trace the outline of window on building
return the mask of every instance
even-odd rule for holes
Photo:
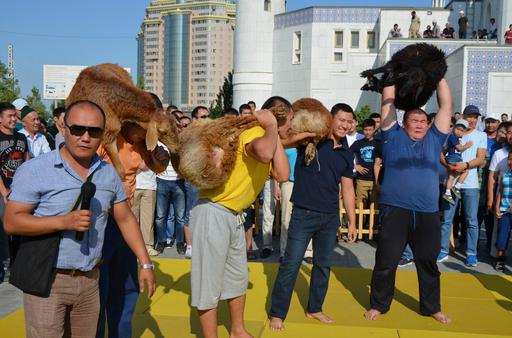
[[[334,34],[334,48],[343,48],[343,31],[335,31]]]
[[[376,33],[372,31],[368,31],[370,32],[367,32],[367,48],[372,49],[376,47]]]
[[[264,10],[267,11],[271,11],[271,0],[264,0]]]
[[[301,62],[301,56],[302,38],[302,34],[299,30],[298,32],[294,32],[293,37],[293,50],[292,63],[295,64],[300,64]]]
[[[359,48],[359,31],[352,31],[351,34],[351,48]]]
[[[334,52],[334,62],[340,63],[338,62],[343,62],[343,52]]]

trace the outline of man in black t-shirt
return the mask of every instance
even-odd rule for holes
[[[27,141],[24,135],[19,133],[15,130],[17,118],[15,106],[10,103],[4,102],[0,102],[0,194],[0,284],[3,280],[4,276],[4,270],[3,261],[9,257],[8,247],[12,247],[12,243],[8,244],[7,236],[4,233],[2,220],[6,202],[14,174],[18,168],[24,161],[28,159],[28,154]]]
[[[468,19],[465,15],[464,11],[460,11],[459,14],[458,24],[459,26],[459,39],[466,39],[467,37]]]
[[[380,166],[382,161],[380,153],[381,153],[381,142],[375,139],[374,138],[375,129],[376,125],[374,119],[368,119],[363,121],[363,128],[364,138],[355,142],[350,148],[353,153],[356,160],[355,168],[356,170],[356,208],[359,208],[361,201],[365,207],[368,201],[374,202],[376,193],[374,187],[380,171]]]

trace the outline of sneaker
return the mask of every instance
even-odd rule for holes
[[[260,258],[264,259],[269,257],[272,253],[272,250],[269,248],[263,248],[260,253]]]
[[[461,197],[461,193],[459,189],[454,186],[451,189],[452,193],[459,199],[461,199],[462,195]]]
[[[453,205],[455,205],[455,202],[451,195],[445,194],[443,194],[443,199],[449,203]]]
[[[496,270],[502,272],[506,271],[505,270],[505,261],[501,259],[499,259],[496,261],[495,268]]]
[[[439,252],[437,259],[437,263],[443,262],[447,260],[448,258],[448,254],[446,253],[441,252],[440,254]]]
[[[155,249],[159,254],[163,253],[165,246],[166,245],[162,242],[158,242],[155,247]]]
[[[154,256],[158,256],[159,254],[159,252],[153,248],[152,247],[148,247],[147,249],[148,255],[154,257]]]
[[[191,259],[192,255],[192,247],[191,245],[187,245],[186,248],[185,254],[185,258],[190,259]]]
[[[477,265],[477,259],[476,255],[468,255],[466,259],[466,266],[471,267],[476,267]]]
[[[399,262],[398,265],[398,267],[404,267],[412,264],[413,263],[413,259],[409,259],[409,258],[402,257]]]
[[[168,239],[165,244],[165,248],[170,248],[174,246],[174,239],[170,240]]]
[[[311,257],[304,257],[303,260],[304,262],[310,265],[314,264],[313,263],[313,258]]]
[[[176,244],[177,252],[179,255],[184,255],[186,250],[186,247],[184,243],[180,242],[179,242]]]

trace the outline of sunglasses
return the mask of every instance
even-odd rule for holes
[[[70,131],[70,133],[74,136],[82,137],[87,131],[91,138],[99,138],[103,135],[104,129],[99,127],[92,127],[77,125],[72,125],[70,126],[66,124],[66,126]]]

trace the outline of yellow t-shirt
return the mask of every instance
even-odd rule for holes
[[[264,185],[268,177],[270,170],[270,163],[266,164],[258,161],[249,156],[244,147],[256,138],[263,136],[265,132],[263,128],[258,126],[247,130],[240,134],[238,147],[234,167],[232,172],[222,186],[212,189],[204,190],[200,192],[200,198],[204,198],[220,204],[236,212],[240,212],[248,207],[254,202]]]

